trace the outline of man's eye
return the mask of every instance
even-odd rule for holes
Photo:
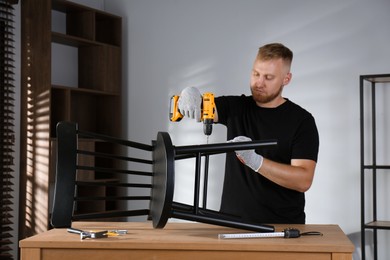
[[[265,79],[266,77],[266,80],[270,80],[274,79],[274,77],[270,75],[266,75]]]

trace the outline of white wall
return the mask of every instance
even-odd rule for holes
[[[282,42],[294,50],[293,81],[285,90],[285,96],[312,112],[316,119],[320,135],[320,153],[314,183],[307,195],[307,223],[338,223],[346,233],[351,234],[360,230],[359,93],[359,74],[389,73],[390,14],[390,2],[386,0],[365,1],[361,0],[338,1],[276,0],[268,1],[244,0],[240,1],[226,0],[180,0],[147,0],[141,1],[111,0],[105,2],[105,9],[123,17],[124,70],[125,104],[127,127],[127,138],[143,142],[149,142],[154,139],[158,131],[169,131],[175,145],[205,143],[201,125],[185,120],[180,123],[170,123],[168,119],[169,99],[172,94],[178,94],[185,86],[198,86],[202,92],[211,91],[217,95],[249,93],[249,72],[258,47],[268,42]],[[192,167],[179,165],[174,199],[188,200],[191,193],[186,190],[192,177],[182,170]],[[220,159],[211,163],[216,175],[212,181],[211,206],[218,207],[220,188],[217,183],[222,183],[223,163]],[[209,142],[221,142],[225,140],[225,129],[217,125]],[[389,235],[379,240],[382,245],[389,244]],[[382,197],[384,205],[388,204],[388,196]],[[385,217],[390,215],[388,209],[382,211]],[[388,251],[381,254],[390,255]]]
[[[285,90],[285,96],[312,112],[316,119],[320,135],[320,153],[314,183],[307,195],[307,223],[337,223],[348,235],[360,231],[360,185],[359,102],[359,74],[369,74],[390,73],[389,59],[390,23],[390,2],[386,0],[313,1],[305,0],[242,0],[238,1],[228,0],[113,0],[105,1],[79,0],[78,2],[100,8],[123,17],[123,72],[125,124],[123,131],[129,139],[145,143],[155,139],[158,131],[168,131],[175,145],[206,143],[201,125],[187,120],[177,123],[170,123],[168,119],[169,99],[172,94],[178,94],[186,86],[198,86],[202,92],[211,91],[217,95],[249,93],[249,78],[251,66],[258,47],[268,42],[282,42],[294,50],[293,81]],[[209,206],[218,209],[223,175],[223,158],[217,158],[211,162]],[[187,172],[193,164],[177,164],[175,199],[190,203],[192,191],[187,190],[193,179]],[[390,243],[389,233],[381,233],[380,243],[381,247],[380,258],[385,259],[390,253],[386,246]],[[217,125],[209,142],[225,142],[225,128]],[[382,205],[388,205],[388,193],[383,193],[381,197]],[[381,215],[390,219],[389,208],[381,210]]]

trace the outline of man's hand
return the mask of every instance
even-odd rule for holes
[[[201,112],[202,96],[198,89],[194,87],[186,87],[181,93],[178,102],[178,106],[180,113],[184,116],[195,119],[199,122],[201,121]]]
[[[256,172],[258,172],[258,171],[262,165],[263,161],[263,157],[255,152],[254,150],[237,150],[239,151],[235,151],[236,155],[240,161],[249,167]],[[233,139],[228,141],[229,142],[245,142],[252,141],[251,138],[244,136],[238,136]]]

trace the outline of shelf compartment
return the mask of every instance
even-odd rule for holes
[[[120,118],[119,119],[119,114],[115,106],[115,104],[120,102],[120,97],[114,96],[90,95],[83,93],[72,93],[71,106],[71,122],[78,122],[80,129],[87,131],[95,132],[103,134],[112,135],[117,136],[119,131],[118,127]]]
[[[121,35],[121,18],[113,16],[108,14],[96,13],[95,21],[96,23],[95,30],[95,40],[98,42],[104,43],[117,46],[121,46],[121,40],[122,42]]]
[[[120,48],[109,46],[95,46],[91,47],[83,47],[79,48],[79,86],[90,87],[97,90],[114,93],[119,93],[121,86],[121,71],[120,67],[121,63],[121,52]]]
[[[80,41],[71,36],[70,38],[61,38],[68,42],[68,49],[56,43],[52,43],[52,48],[56,48],[60,50],[66,51],[70,55],[66,56],[66,54],[58,55],[52,54],[53,58],[57,56],[58,60],[52,64],[52,84],[67,85],[77,85],[81,88],[90,89],[115,94],[121,93],[121,51],[119,47],[106,45],[84,45],[85,41]],[[70,77],[66,77],[61,74],[64,70],[74,72],[69,74]],[[61,35],[58,33],[53,33],[56,35]]]
[[[70,91],[66,89],[51,89],[51,102],[50,106],[51,120],[51,125],[50,129],[51,131],[50,136],[55,138],[56,134],[56,126],[58,122],[63,121],[68,121],[70,118],[70,110],[69,106],[70,102]]]
[[[119,130],[117,126],[120,124],[120,116],[115,105],[120,102],[120,96],[100,91],[67,87],[54,86],[52,87],[51,96],[52,99],[50,112],[51,114],[51,137],[56,137],[56,133],[55,131],[57,123],[61,121],[69,121],[78,122],[80,129],[87,131],[96,132],[104,134],[117,135]]]
[[[112,45],[121,46],[121,17],[110,14],[103,11],[85,7],[73,2],[56,0],[52,4],[52,9],[56,11],[64,13],[66,18],[66,35],[72,36],[83,39]]]

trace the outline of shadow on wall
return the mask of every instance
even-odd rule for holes
[[[358,232],[352,233],[348,235],[348,237],[354,245],[355,246],[355,250],[353,254],[353,260],[360,260],[362,259],[361,254],[361,233],[360,231]],[[365,238],[366,242],[365,249],[365,254],[366,258],[364,259],[373,259],[373,231],[371,230],[366,230],[365,233]]]

